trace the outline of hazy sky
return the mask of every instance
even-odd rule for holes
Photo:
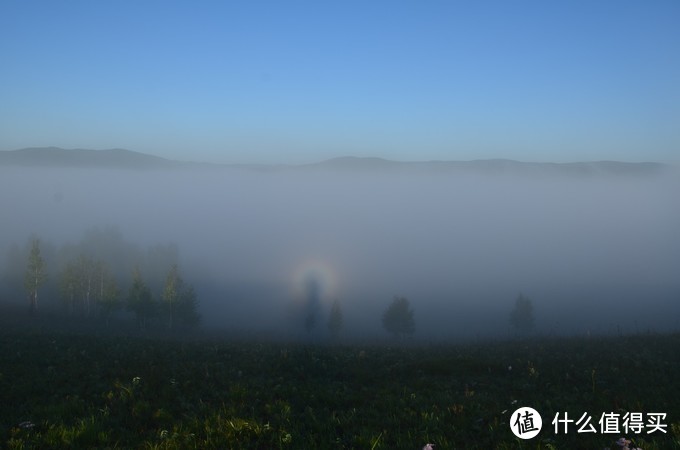
[[[178,159],[223,162],[311,162],[342,155],[375,156],[404,160],[503,158],[540,161],[565,161],[612,159],[628,161],[677,161],[680,138],[680,1],[670,1],[400,2],[327,2],[17,1],[0,2],[0,150],[52,145],[68,148],[125,148]]]

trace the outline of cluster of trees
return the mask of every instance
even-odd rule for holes
[[[409,300],[405,297],[399,296],[395,296],[382,315],[382,323],[385,330],[397,338],[402,338],[414,334],[415,330],[415,325],[414,312],[410,305]],[[534,326],[533,307],[533,301],[520,293],[515,302],[514,308],[510,313],[510,323],[517,333],[526,333],[532,331]],[[328,322],[328,326],[333,337],[337,337],[340,332],[343,323],[342,312],[340,308],[340,303],[336,300],[333,304],[330,311]]]
[[[142,279],[140,271],[135,268],[132,284],[127,295],[127,309],[135,313],[140,328],[146,329],[151,320],[158,317],[162,319],[168,329],[173,330],[179,327],[194,327],[201,321],[198,312],[198,303],[193,286],[186,286],[179,274],[178,266],[174,264],[167,275],[166,282],[159,300],[154,299],[150,290]]]
[[[120,307],[120,294],[117,283],[106,263],[100,260],[96,260],[91,257],[82,254],[67,262],[59,277],[60,296],[69,315],[79,314],[85,317],[93,316],[96,309],[108,321],[112,313]]]
[[[53,297],[59,297],[65,314],[84,318],[102,318],[107,324],[116,312],[125,310],[134,315],[140,328],[145,330],[153,324],[162,325],[171,330],[199,325],[198,302],[193,286],[186,284],[181,276],[177,262],[177,249],[173,245],[152,247],[145,253],[125,242],[116,230],[90,230],[80,243],[63,247],[57,251],[53,246],[45,245],[36,237],[31,238],[24,252],[23,289],[27,293],[31,315],[38,313],[40,291],[48,279],[47,263],[42,251],[46,247],[55,268],[52,275]],[[395,296],[382,315],[382,325],[387,332],[399,339],[412,335],[415,331],[414,312],[407,297]],[[317,280],[310,278],[305,284],[304,327],[309,334],[316,327],[321,309],[321,290]],[[510,313],[510,324],[518,334],[528,333],[534,328],[533,301],[520,293]],[[331,306],[326,325],[332,338],[338,338],[343,328],[343,313],[340,301],[336,299]],[[14,260],[20,260],[16,247],[9,255]]]
[[[185,284],[181,276],[177,263],[170,258],[171,265],[165,276],[160,294],[155,298],[152,294],[152,290],[144,280],[138,265],[134,267],[129,288],[123,292],[116,275],[105,260],[97,257],[91,246],[81,245],[62,249],[60,262],[55,275],[58,294],[67,315],[85,318],[99,317],[108,323],[114,312],[125,309],[134,315],[141,329],[146,329],[152,321],[156,320],[170,329],[196,327],[199,323],[198,302],[193,286]],[[36,237],[31,237],[24,278],[24,285],[29,301],[30,314],[37,314],[39,309],[39,292],[48,279],[47,266],[41,250],[41,241]],[[176,251],[167,252],[163,255],[176,254]],[[157,247],[154,253],[160,253]]]
[[[407,298],[403,297],[395,296],[392,302],[385,311],[382,317],[382,322],[385,330],[398,338],[402,338],[406,336],[411,335],[415,332],[415,326],[414,313]],[[305,330],[310,333],[316,322],[316,318],[318,310],[318,293],[313,284],[309,284],[307,291],[307,310],[304,322]],[[332,303],[328,317],[327,326],[333,339],[337,339],[342,331],[344,320],[340,301],[336,299]]]

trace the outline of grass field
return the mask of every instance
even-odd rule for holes
[[[421,449],[428,441],[440,449],[544,448],[607,449],[622,435],[643,449],[680,449],[680,335],[650,335],[592,338],[561,338],[479,342],[444,345],[315,345],[251,342],[203,337],[190,340],[77,334],[64,332],[0,330],[0,440],[6,448],[132,448],[165,449],[206,448],[259,449]],[[600,433],[599,416],[606,413],[664,412],[667,433]],[[535,439],[523,441],[514,436],[509,428],[510,415],[520,406],[530,406],[542,413],[543,429]],[[575,419],[588,412],[598,433],[579,433],[573,423],[567,433],[556,433],[551,422],[557,412]]]

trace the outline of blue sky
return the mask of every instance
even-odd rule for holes
[[[68,148],[125,148],[177,159],[223,162],[306,163],[342,155],[375,156],[401,160],[461,160],[495,158],[558,162],[579,160],[678,161],[680,145],[680,7],[679,1],[420,1],[265,2],[75,1],[35,1],[3,0],[0,11],[0,150],[52,145]]]

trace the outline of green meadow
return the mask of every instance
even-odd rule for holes
[[[596,337],[540,338],[424,345],[408,342],[320,345],[198,336],[189,339],[74,333],[65,330],[0,330],[0,442],[8,449],[111,448],[169,449],[213,448],[238,449],[419,449],[431,442],[438,449],[592,449],[615,448],[617,438],[626,437],[642,449],[680,449],[680,334]],[[627,412],[665,413],[665,432],[624,433],[601,433],[598,421],[604,412],[623,415]],[[543,428],[536,438],[524,441],[514,436],[508,424],[513,411],[521,406],[531,406],[543,416]],[[575,423],[556,433],[551,422],[557,413],[577,419],[587,412],[597,433],[578,433]]]

